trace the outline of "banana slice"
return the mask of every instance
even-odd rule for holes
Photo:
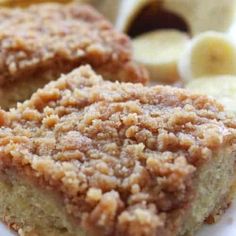
[[[178,65],[180,75],[183,80],[186,81],[197,78],[206,76],[221,75],[236,75],[236,45],[230,37],[222,33],[212,32],[205,32],[195,37],[189,44],[186,48],[182,55]]]
[[[235,20],[236,6],[236,0],[222,0],[218,1],[214,0],[162,0],[162,6],[164,9],[176,14],[183,18],[185,20],[189,27],[192,35],[197,35],[202,32],[206,31],[211,30],[222,32],[227,32]]]
[[[148,33],[144,34],[134,39],[133,41],[134,57],[136,61],[146,66],[149,71],[150,75],[152,79],[162,83],[171,83],[175,82],[179,80],[179,76],[177,68],[177,62],[179,59],[189,40],[188,36],[186,34],[176,30],[161,30]]]
[[[131,24],[135,18],[140,12],[143,9],[147,6],[151,5],[151,3],[153,7],[155,7],[159,4],[157,0],[123,0],[120,5],[118,17],[116,21],[116,28],[120,31],[127,32]]]
[[[220,76],[208,77],[200,78],[197,80],[190,81],[190,82],[186,84],[186,88],[193,91],[209,95],[213,97],[223,104],[224,105],[226,110],[230,112],[234,112],[236,115],[236,76],[232,76],[228,75],[230,76]]]

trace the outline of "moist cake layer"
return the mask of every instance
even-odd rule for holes
[[[0,173],[0,203],[1,201],[0,216],[2,220],[11,228],[18,232],[19,236],[76,236],[74,235],[85,236],[84,232],[76,227],[75,222],[71,221],[62,205],[63,203],[60,199],[51,192],[44,189],[40,189],[24,179],[21,175],[16,175],[14,171],[7,170]]]
[[[84,66],[37,91],[30,100],[18,105],[16,109],[12,109],[8,112],[1,111],[0,148],[0,168],[6,179],[10,180],[7,170],[13,170],[22,185],[21,178],[34,185],[40,191],[44,189],[51,192],[59,197],[65,211],[76,223],[77,230],[83,230],[89,235],[168,236],[182,235],[191,230],[183,224],[187,215],[194,221],[189,223],[195,229],[221,202],[226,196],[233,181],[234,173],[236,123],[234,119],[225,113],[221,105],[205,96],[193,94],[184,90],[161,86],[145,87],[140,84],[122,83],[105,81],[88,67]],[[24,225],[19,225],[19,216],[16,212],[15,222],[8,222],[9,226],[14,223],[24,231]],[[191,210],[196,208],[195,203],[198,204],[198,220]],[[214,175],[227,180],[225,184],[213,178]],[[214,193],[206,197],[207,188]],[[207,198],[204,204],[200,200]],[[200,176],[205,176],[203,181]]]
[[[40,187],[37,182],[33,183],[32,180],[26,179],[18,170],[18,173],[5,168],[0,175],[0,218],[11,228],[18,232],[20,236],[77,236],[90,235],[69,216],[63,203],[63,198],[56,196],[54,189]],[[142,232],[136,231],[136,222],[133,226],[133,230],[129,235],[154,235],[163,236],[170,235],[189,236],[198,229],[206,217],[213,223],[223,212],[229,205],[232,199],[232,195],[230,194],[229,190],[232,185],[235,159],[230,153],[222,152],[200,170],[197,177],[194,182],[196,190],[194,200],[183,218],[185,222],[179,230],[173,228],[175,220],[172,221],[173,226],[168,233],[161,230],[149,234]],[[138,224],[146,222],[141,219]],[[180,214],[176,217],[180,218],[184,215]],[[116,235],[122,235],[116,232]],[[99,234],[93,233],[94,236]],[[123,235],[127,235],[124,231]],[[100,235],[107,235],[105,233]],[[211,212],[210,216],[207,215]]]
[[[24,9],[16,8],[17,9],[0,8],[0,85],[9,87],[14,86],[14,81],[23,80],[28,80],[31,85],[35,80],[44,76],[48,77],[52,80],[57,79],[60,74],[68,72],[82,64],[90,64],[97,72],[102,74],[107,79],[145,83],[147,79],[146,71],[132,61],[132,51],[130,41],[127,36],[114,30],[112,26],[106,19],[90,6],[77,3],[66,4],[46,3]],[[12,94],[13,99],[14,101],[14,94]],[[20,101],[24,100],[24,97]]]

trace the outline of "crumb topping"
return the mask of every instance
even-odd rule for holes
[[[137,84],[103,81],[101,77],[95,74],[89,66],[84,66],[37,91],[30,100],[7,112],[0,111],[0,122],[2,126],[0,130],[0,168],[14,167],[43,186],[52,187],[63,195],[67,212],[75,217],[84,228],[99,235],[114,235],[147,236],[164,235],[168,220],[176,210],[181,210],[189,198],[192,186],[192,178],[199,167],[213,156],[221,147],[230,147],[236,136],[235,132],[236,124],[235,120],[225,113],[221,105],[205,96],[193,94],[184,90],[163,86],[147,87]]]
[[[131,61],[132,57],[132,52],[130,42],[127,36],[114,30],[111,25],[106,19],[90,6],[78,3],[74,3],[66,5],[53,3],[49,3],[30,7],[26,9],[16,8],[17,9],[0,8],[0,84],[23,78],[36,77],[35,74],[51,73],[55,77],[63,73],[68,72],[82,64],[90,64],[100,73],[110,79],[137,82],[145,82],[147,79],[146,71]]]

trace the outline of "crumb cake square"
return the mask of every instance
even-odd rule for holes
[[[100,74],[107,79],[144,83],[148,80],[146,70],[132,61],[132,53],[131,44],[129,38],[123,34],[114,30],[113,27],[103,16],[90,6],[75,2],[67,5],[54,3],[46,3],[29,7],[24,9],[20,8],[13,9],[5,8],[0,8],[0,106],[6,109],[15,105],[19,101],[23,101],[31,96],[34,91],[46,84],[51,80],[57,79],[61,73],[66,73],[79,66],[85,64],[89,64]]]
[[[87,235],[92,236],[186,236],[196,231],[206,218],[226,205],[230,199],[231,187],[234,181],[236,125],[236,121],[225,113],[221,105],[205,96],[194,94],[182,89],[160,86],[148,87],[138,84],[105,81],[88,66],[83,66],[40,89],[28,100],[7,112],[2,110],[0,116],[0,218],[10,227],[17,231],[19,235],[33,235],[46,236],[50,235],[77,236]]]

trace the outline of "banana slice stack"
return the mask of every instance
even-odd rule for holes
[[[236,42],[230,35],[217,32],[206,32],[197,36],[192,40],[184,51],[178,64],[180,76],[185,82],[185,87],[191,90],[209,95],[221,102],[229,112],[234,112],[236,115],[236,46]]]
[[[206,36],[201,34],[210,30],[225,33],[231,29],[235,21],[236,11],[236,0],[224,0],[220,1],[210,0],[128,0],[117,0],[119,3],[119,13],[115,23],[118,29],[128,33],[132,36],[138,25],[141,34],[133,39],[134,52],[136,61],[146,66],[149,70],[151,79],[157,82],[168,84],[172,84],[179,80],[183,76],[185,80],[191,79],[194,77],[222,74],[235,74],[235,53],[230,41],[219,35],[213,33]],[[190,50],[185,54],[186,60],[180,68],[181,75],[177,68],[180,58],[182,58],[182,53],[189,44]],[[143,34],[145,27],[147,31],[153,30],[153,32]],[[181,21],[185,23],[185,29],[182,25],[178,25]],[[197,38],[190,42],[190,36]],[[190,60],[192,65],[186,65]],[[190,51],[193,55],[189,55]],[[225,60],[226,64],[222,64]],[[159,21],[154,24],[155,21]]]

